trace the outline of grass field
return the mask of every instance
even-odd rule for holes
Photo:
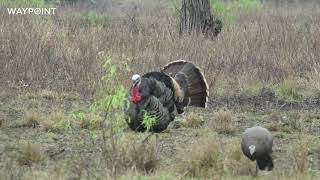
[[[0,179],[320,179],[320,4],[316,1],[300,1],[290,2],[265,1],[262,8],[254,10],[239,10],[234,12],[235,21],[229,22],[225,20],[222,32],[215,39],[207,39],[201,36],[185,36],[179,39],[178,26],[180,1],[112,0],[95,0],[90,3],[81,3],[71,6],[57,6],[57,14],[50,16],[17,16],[9,15],[3,6],[0,10]],[[104,95],[111,93],[114,88],[119,86],[129,88],[131,75],[156,70],[173,60],[184,59],[194,62],[203,70],[210,87],[210,97],[207,109],[188,107],[185,115],[178,117],[165,132],[157,134],[143,133],[135,133],[128,129],[120,111],[115,109],[106,119],[101,112],[92,112],[90,107]],[[248,160],[242,153],[240,147],[241,134],[245,128],[256,125],[264,126],[272,132],[274,139],[274,154],[275,169],[270,172],[262,172],[254,178],[255,163]],[[111,60],[113,64],[106,64],[116,69],[102,66]],[[276,94],[271,97],[267,92]]]

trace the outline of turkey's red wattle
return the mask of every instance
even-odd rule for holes
[[[141,96],[139,91],[139,87],[137,86],[133,86],[132,90],[131,91],[131,98],[132,102],[137,103],[141,100]]]

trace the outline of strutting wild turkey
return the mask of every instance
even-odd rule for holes
[[[141,76],[137,74],[133,75],[132,78],[133,84],[130,90],[130,105],[127,114],[127,123],[132,130],[142,132],[146,130],[146,127],[142,124],[145,111],[150,115],[154,116],[156,120],[150,131],[155,132],[161,132],[166,129],[170,122],[174,120],[175,116],[184,112],[184,108],[189,105],[191,106],[206,107],[207,101],[208,101],[209,89],[205,78],[199,68],[193,64],[184,60],[178,60],[170,63],[163,67],[160,72],[149,72]]]
[[[247,128],[243,134],[242,137],[241,147],[244,154],[246,156],[252,161],[256,160],[256,175],[258,171],[258,169],[263,170],[272,170],[274,166],[273,164],[273,160],[271,156],[273,143],[273,139],[271,133],[266,129],[262,127],[258,126],[250,128]]]

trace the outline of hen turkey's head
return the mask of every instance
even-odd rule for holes
[[[139,74],[135,74],[132,76],[133,86],[139,85],[137,86],[139,86],[141,82],[141,76]]]
[[[255,145],[250,145],[249,147],[249,151],[251,155],[252,157],[254,153],[256,148]]]

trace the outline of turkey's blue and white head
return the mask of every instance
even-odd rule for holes
[[[141,82],[141,76],[139,74],[135,74],[132,76],[133,86],[137,86],[135,85],[139,86]]]

